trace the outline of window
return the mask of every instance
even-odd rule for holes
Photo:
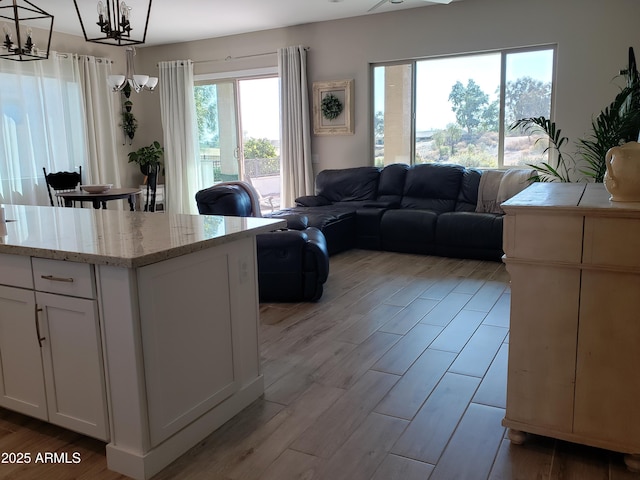
[[[393,163],[453,163],[471,167],[488,168],[503,168],[547,161],[545,136],[531,136],[510,128],[516,120],[529,117],[551,116],[553,71],[555,47],[535,48],[419,60],[389,65],[373,65],[373,148],[375,165],[381,166]]]
[[[80,85],[72,59],[56,55],[47,61],[29,62],[3,62],[0,74],[0,169],[0,203],[43,205],[49,204],[42,168],[46,167],[47,171],[75,171],[80,166],[85,167],[86,150],[85,141],[84,110]]]
[[[210,80],[200,80],[196,82],[195,94],[200,150],[200,177],[203,183],[198,188],[206,188],[221,181],[244,180],[250,182],[260,194],[261,207],[265,213],[280,208],[279,105],[279,80],[277,76],[263,77]]]

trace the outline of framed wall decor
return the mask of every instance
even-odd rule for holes
[[[327,82],[313,82],[313,126],[315,135],[350,135],[354,134],[354,127],[353,112],[354,108],[353,95],[353,87],[354,79],[337,81]]]

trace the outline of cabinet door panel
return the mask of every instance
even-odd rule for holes
[[[546,427],[562,432],[571,432],[572,427],[577,335],[580,280],[580,270],[576,269],[506,263],[512,280],[506,419]]]
[[[237,374],[234,370],[230,286],[235,286],[229,272],[229,257],[223,249],[222,255],[204,251],[195,256],[183,257],[143,267],[139,271],[139,285],[146,386],[148,395],[150,434],[152,445],[158,444],[233,394],[237,389]]]
[[[101,345],[96,301],[36,292],[36,301],[43,311],[43,357],[50,422],[104,440],[108,438],[107,430],[106,403]]]
[[[640,398],[640,384],[637,380],[640,363],[640,323],[637,318],[640,307],[640,276],[616,272],[596,271],[584,271],[582,279],[581,316],[579,329],[574,429],[576,433],[593,438],[598,438],[620,445],[620,451],[640,453],[640,410],[637,405]]]
[[[47,420],[46,398],[44,384],[41,355],[37,337],[35,303],[33,291],[9,287],[0,286],[0,406],[8,408],[43,420]]]

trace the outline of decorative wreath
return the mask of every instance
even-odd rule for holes
[[[321,103],[321,107],[322,115],[329,120],[333,120],[339,116],[343,110],[343,105],[341,101],[334,95],[331,93],[329,93],[323,97]]]

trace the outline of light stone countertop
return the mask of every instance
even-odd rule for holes
[[[34,206],[3,205],[7,222],[0,225],[0,253],[135,268],[259,234],[285,227],[287,222],[277,219],[232,217],[139,212]]]

